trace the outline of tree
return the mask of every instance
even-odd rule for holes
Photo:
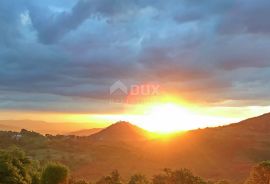
[[[270,184],[270,161],[264,161],[258,164],[258,165],[254,167],[250,173],[250,175],[246,181],[245,184]]]
[[[145,176],[141,174],[136,174],[132,176],[131,175],[130,182],[129,180],[128,184],[148,184],[149,182]]]
[[[116,170],[114,170],[111,174],[111,175],[103,177],[96,183],[98,184],[122,184],[121,178],[119,172]]]
[[[65,166],[61,164],[57,163],[49,163],[44,169],[41,176],[41,184],[67,184],[68,179],[69,175],[69,169]]]
[[[173,171],[169,169],[164,169],[164,173],[163,174],[155,175],[153,178],[152,183],[155,184],[206,184],[206,182],[204,181],[199,177],[193,175],[190,171],[186,169],[182,169],[174,171]]]
[[[0,151],[0,183],[7,184],[37,184],[34,178],[37,173],[36,168],[35,168],[32,160],[26,157],[25,153],[17,147],[13,147],[5,151],[3,150]]]
[[[36,172],[32,177],[32,181],[31,184],[40,184],[41,180],[40,182],[40,173]]]

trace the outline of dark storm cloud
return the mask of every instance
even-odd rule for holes
[[[113,20],[113,17],[117,17],[118,15],[122,15],[127,13],[132,10],[137,6],[135,2],[129,1],[124,1],[122,0],[113,2],[113,3],[109,0],[82,0],[77,2],[71,10],[61,12],[61,13],[50,12],[48,8],[47,9],[38,7],[32,7],[30,13],[31,11],[32,22],[33,20],[33,26],[37,29],[40,40],[45,43],[52,43],[58,40],[66,34],[71,31],[77,28],[85,21],[90,18],[97,18],[97,19],[101,16],[108,16],[110,20]],[[45,10],[48,14],[41,15],[40,12],[44,12]]]
[[[219,30],[224,33],[244,33],[265,34],[269,34],[270,30],[270,26],[267,22],[267,18],[269,15],[269,10],[270,2],[266,0],[260,0],[256,2],[251,0],[239,0],[241,1],[236,1],[234,7],[222,17],[220,24]]]
[[[15,1],[11,0],[12,1],[5,1],[1,2],[0,11],[0,37],[0,43],[1,52],[5,51],[6,47],[14,46],[14,44],[16,44],[17,39],[18,39],[22,36],[20,32],[18,17],[19,13],[23,10],[23,3],[22,5],[19,1],[18,4],[18,6],[14,6]]]
[[[0,94],[6,94],[2,98],[1,108],[20,108],[50,110],[72,110],[72,102],[77,111],[86,111],[88,106],[83,103],[85,98],[90,100],[97,99],[103,102],[107,100],[110,85],[119,80],[132,84],[148,82],[154,82],[162,84],[163,88],[180,96],[200,101],[219,102],[230,100],[242,101],[238,104],[248,104],[243,101],[266,105],[265,101],[270,99],[268,93],[270,86],[265,84],[270,76],[270,43],[268,18],[270,14],[268,10],[269,2],[265,0],[254,1],[250,0],[242,0],[236,1],[228,0],[214,1],[216,0],[198,1],[194,0],[170,1],[118,0],[114,1],[104,0],[88,0],[74,1],[70,0],[48,1],[6,1],[0,2]],[[102,107],[96,104],[97,109]],[[89,107],[90,112],[94,109]]]

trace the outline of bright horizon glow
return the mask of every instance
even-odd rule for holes
[[[199,114],[191,109],[185,107],[178,104],[170,103],[162,104],[155,105],[149,108],[148,109],[145,114],[139,117],[140,121],[137,125],[145,129],[153,132],[162,133],[170,133],[180,131],[184,131],[193,129],[202,128],[208,126],[216,126],[210,123],[219,122],[228,123],[228,119],[217,118]]]
[[[102,115],[95,115],[94,117],[97,119],[102,119],[107,122],[114,123],[118,121],[127,121],[142,128],[152,132],[164,134],[170,133],[208,127],[213,127],[235,123],[245,119],[263,114],[269,112],[270,107],[265,107],[263,108],[254,106],[248,107],[234,107],[236,108],[228,107],[192,107],[191,105],[174,103],[172,102],[168,102],[166,103],[156,103],[144,105],[139,108],[142,113],[138,113],[136,109],[137,114],[127,113],[120,114]]]
[[[94,117],[98,119],[100,118],[110,122],[114,123],[118,121],[127,121],[149,131],[157,133],[170,133],[195,129],[201,128],[218,126],[233,123],[243,119],[237,118],[232,118],[217,116],[213,116],[200,113],[189,107],[182,105],[174,103],[168,103],[158,104],[154,104],[146,105],[141,108],[142,114],[129,114],[99,115]]]
[[[0,112],[1,120],[33,120],[50,122],[61,123],[61,122],[66,123],[68,122],[79,123],[77,129],[92,128],[99,128],[106,127],[118,121],[127,121],[149,131],[160,133],[167,133],[202,128],[219,126],[238,122],[245,119],[261,115],[270,111],[270,106],[258,106],[236,107],[226,107],[218,106],[214,107],[204,106],[195,107],[188,103],[174,102],[163,102],[159,103],[142,104],[128,109],[120,113],[94,114],[59,113],[53,112],[26,112],[6,111]]]

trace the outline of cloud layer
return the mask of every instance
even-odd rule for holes
[[[160,83],[163,88],[177,96],[209,104],[222,105],[229,101],[235,106],[250,105],[270,105],[270,100],[268,80],[270,76],[270,26],[268,19],[270,12],[268,8],[270,4],[268,0],[255,1],[251,0],[222,0],[218,1],[212,0],[200,1],[190,0],[156,1],[134,0],[87,0],[75,1],[71,0],[43,1],[28,0],[20,1],[11,0],[0,2],[0,85],[1,99],[0,108],[4,109],[93,112],[99,112],[107,108],[109,86],[120,79],[128,84],[137,84],[151,82]]]

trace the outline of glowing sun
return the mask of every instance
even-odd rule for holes
[[[141,126],[151,131],[164,133],[173,132],[181,130],[188,130],[193,128],[197,126],[195,124],[198,119],[197,115],[185,108],[175,104],[160,104],[162,105],[157,105],[149,108],[149,109],[146,113],[142,118],[142,122]]]

